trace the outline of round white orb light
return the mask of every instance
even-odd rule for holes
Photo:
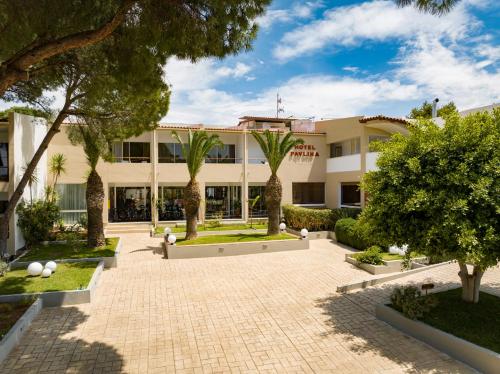
[[[41,274],[41,277],[46,278],[51,276],[52,272],[49,268],[45,268],[45,270],[44,268]]]
[[[304,238],[306,238],[308,235],[308,230],[305,228],[303,228],[300,232],[301,236]]]
[[[50,261],[45,264],[45,268],[46,268],[50,269],[52,273],[54,273],[57,267],[57,263],[53,261]]]
[[[282,223],[280,223],[279,227],[281,231],[285,231],[286,227],[286,225],[283,221]]]
[[[170,227],[165,227],[164,232],[165,235],[167,235],[171,233],[172,231]]]
[[[44,269],[42,264],[38,262],[32,262],[34,263],[30,263],[27,269],[28,274],[32,276],[38,276],[41,274],[42,274],[43,269]]]
[[[176,236],[174,235],[169,235],[168,240],[169,244],[174,245],[176,241]]]

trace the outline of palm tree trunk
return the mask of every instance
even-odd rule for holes
[[[279,227],[280,221],[280,213],[282,194],[282,187],[280,179],[278,178],[276,174],[272,174],[268,181],[266,185],[265,192],[265,199],[268,215],[268,228],[267,235],[277,235],[280,231]]]
[[[103,212],[104,192],[103,184],[100,175],[94,170],[92,170],[89,175],[87,181],[86,198],[87,206],[88,228],[87,245],[91,248],[97,247],[105,245],[105,240],[102,216]]]
[[[197,223],[199,208],[201,200],[201,196],[198,183],[195,179],[191,179],[185,188],[184,195],[184,200],[186,220],[186,240],[197,239]]]

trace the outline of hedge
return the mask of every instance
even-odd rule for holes
[[[362,228],[355,219],[351,218],[338,219],[335,225],[335,232],[336,240],[341,243],[345,244],[356,249],[363,250],[375,244],[367,236],[367,235]]]
[[[338,219],[346,217],[356,217],[360,214],[360,209],[350,209],[346,208],[336,209],[316,209],[300,207],[292,205],[286,205],[282,207],[285,221],[288,227],[297,230],[304,228],[308,229],[310,231],[333,231],[333,230]]]

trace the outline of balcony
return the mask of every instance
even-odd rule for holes
[[[344,172],[357,171],[361,170],[361,158],[360,154],[353,154],[355,155],[350,155],[338,157],[331,158],[327,159],[327,173]]]
[[[378,167],[376,166],[376,162],[378,158],[379,154],[379,152],[370,152],[366,154],[366,171],[374,171],[378,170]]]

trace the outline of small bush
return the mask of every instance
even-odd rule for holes
[[[338,220],[335,225],[335,233],[337,241],[359,250],[364,250],[372,245],[374,245],[373,240],[370,239],[368,234],[366,228],[360,225],[358,221],[352,218],[344,218]]]
[[[285,221],[288,227],[296,230],[300,230],[306,228],[310,231],[320,231],[333,230],[337,217],[334,211],[330,209],[314,209],[294,206],[292,205],[284,205],[282,208]]]
[[[398,287],[392,292],[391,298],[392,306],[396,309],[401,312],[407,317],[411,319],[417,319],[422,317],[438,304],[437,298],[433,295],[422,296],[420,290],[414,286],[406,286],[404,287]]]
[[[382,251],[380,247],[375,245],[370,247],[365,251],[361,253],[355,255],[354,257],[358,262],[374,265],[383,265]]]
[[[0,277],[2,277],[6,274],[9,269],[9,265],[5,262],[2,260],[0,260]]]
[[[59,207],[54,202],[46,200],[39,200],[30,205],[25,203],[24,201],[19,204],[16,210],[17,214],[19,215],[17,223],[21,230],[28,246],[37,243],[44,241],[49,240],[50,234],[54,226],[60,218],[60,214]]]

